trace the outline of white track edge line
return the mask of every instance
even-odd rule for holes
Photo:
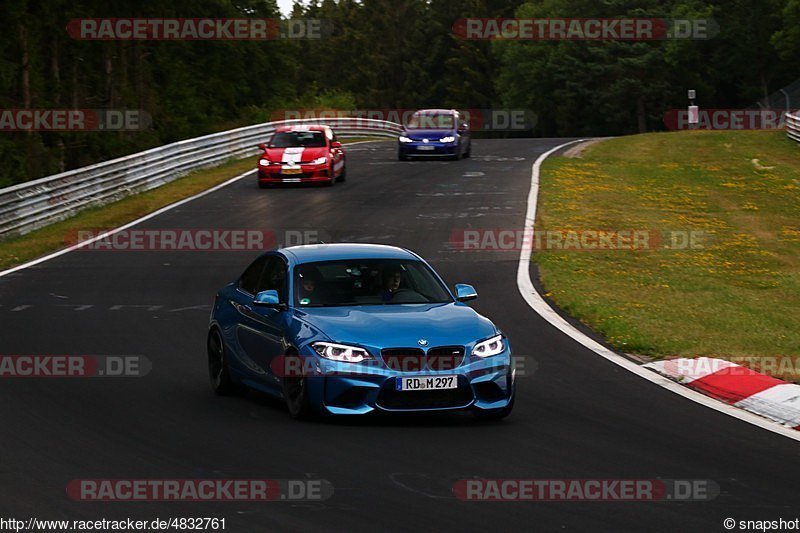
[[[257,169],[253,169],[237,176],[197,194],[168,205],[140,218],[132,221],[124,225],[100,234],[88,240],[84,241],[36,259],[0,272],[0,278],[22,270],[30,268],[44,262],[48,261],[89,245],[100,240],[160,215],[175,208],[190,202],[214,192],[240,180],[256,172]],[[382,139],[372,140],[360,141],[344,144],[348,146],[378,141]]]
[[[517,283],[520,294],[534,311],[559,330],[588,349],[628,371],[687,399],[761,428],[800,442],[800,432],[741,409],[729,405],[681,385],[646,368],[603,346],[580,331],[555,312],[535,289],[530,276],[530,266],[532,250],[532,239],[537,207],[540,170],[543,163],[549,156],[569,145],[586,141],[586,138],[559,145],[540,155],[532,166],[531,186],[528,197],[523,240],[517,275]]]

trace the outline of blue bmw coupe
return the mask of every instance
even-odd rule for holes
[[[302,418],[318,414],[365,414],[379,412],[414,412],[470,409],[477,417],[495,419],[506,417],[514,407],[515,377],[509,342],[493,323],[463,303],[478,297],[471,285],[456,284],[454,295],[425,260],[409,250],[383,245],[361,244],[323,244],[284,248],[261,255],[235,280],[216,294],[207,341],[209,374],[214,391],[222,395],[235,393],[247,387],[284,399],[293,418]]]

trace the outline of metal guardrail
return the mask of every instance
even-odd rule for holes
[[[786,115],[786,119],[787,135],[792,139],[800,143],[800,115],[793,115],[787,112]]]
[[[0,238],[23,234],[69,217],[86,208],[106,204],[129,195],[149,190],[179,178],[194,170],[218,165],[224,161],[259,154],[258,144],[266,141],[279,125],[329,124],[340,137],[396,137],[403,130],[400,124],[386,121],[354,118],[308,119],[265,123],[181,141],[112,160],[0,189]]]

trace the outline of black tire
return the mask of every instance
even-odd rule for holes
[[[335,185],[337,180],[336,181],[333,164],[329,167],[329,177],[330,177],[329,181],[325,183],[325,185],[330,187]]]
[[[343,166],[341,175],[337,178],[339,182],[345,182],[346,180],[346,164]]]
[[[471,157],[471,140],[470,140],[468,145],[467,150],[463,155],[464,158],[468,158]]]
[[[503,419],[510,415],[514,406],[516,393],[514,393],[509,404],[505,407],[497,409],[485,410],[474,410],[473,414],[477,420],[494,421]]]
[[[401,161],[407,161],[409,157],[401,152],[398,152],[398,160]]]
[[[455,153],[451,158],[453,161],[457,161],[461,159],[461,148],[460,141],[456,148],[456,152]]]
[[[292,418],[300,420],[311,418],[313,411],[310,405],[308,395],[307,379],[304,375],[299,377],[284,377],[283,382],[283,393],[289,413]]]
[[[209,334],[207,343],[209,376],[212,389],[216,394],[223,396],[233,395],[241,392],[241,386],[235,383],[231,378],[223,341],[219,330],[213,329]]]

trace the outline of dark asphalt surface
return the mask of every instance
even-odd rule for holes
[[[427,257],[448,283],[473,283],[480,295],[474,307],[508,333],[516,354],[526,354],[528,376],[520,378],[515,413],[502,423],[479,423],[463,414],[318,422],[293,422],[281,404],[256,394],[238,398],[216,398],[208,386],[204,343],[211,300],[216,289],[237,276],[256,254],[249,252],[112,252],[78,251],[0,279],[0,354],[144,355],[154,363],[152,373],[140,379],[2,380],[0,408],[0,517],[89,519],[112,518],[225,517],[230,531],[347,530],[723,531],[722,519],[793,519],[800,515],[800,447],[798,443],[688,401],[639,378],[588,351],[550,326],[525,304],[516,287],[517,254],[463,253],[448,248],[451,233],[466,228],[522,228],[532,164],[537,156],[562,140],[475,140],[472,159],[455,162],[396,162],[392,143],[362,144],[348,148],[348,182],[332,188],[258,189],[253,178],[244,180],[143,223],[141,228],[222,228],[317,231],[328,238],[406,246]],[[335,486],[335,497],[320,503],[91,503],[71,501],[64,492],[69,480],[88,478],[301,478],[311,476],[327,479]],[[477,476],[491,478],[624,478],[711,479],[720,485],[721,495],[711,502],[513,503],[461,502],[451,496],[453,481]]]

